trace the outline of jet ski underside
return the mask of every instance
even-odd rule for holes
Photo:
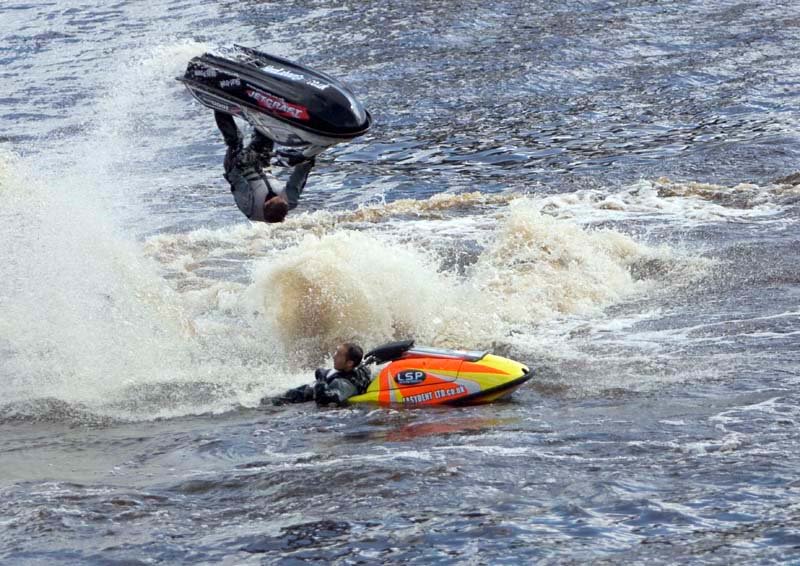
[[[279,144],[287,146],[312,146],[323,148],[363,135],[371,126],[371,117],[350,91],[335,79],[321,73],[280,58],[237,45],[240,55],[239,60],[233,60],[206,53],[191,60],[183,77],[178,77],[197,101],[209,108],[243,118],[262,133]]]

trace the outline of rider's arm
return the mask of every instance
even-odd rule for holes
[[[315,402],[319,405],[327,405],[331,403],[335,403],[339,406],[343,406],[348,398],[358,394],[358,389],[350,380],[343,378],[333,378],[330,382],[322,381],[317,381],[314,386],[314,396]]]
[[[242,144],[242,135],[233,118],[231,115],[220,111],[215,111],[214,115],[217,126],[221,133],[227,146],[235,150],[240,148]]]
[[[308,176],[314,164],[313,158],[295,166],[286,184],[285,193],[290,211],[297,206],[301,195],[306,184]]]

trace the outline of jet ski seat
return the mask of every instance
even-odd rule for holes
[[[413,347],[415,343],[413,339],[405,340],[384,344],[372,350],[366,354],[365,359],[366,363],[383,363],[395,360],[399,358]]]

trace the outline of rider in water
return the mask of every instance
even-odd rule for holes
[[[314,384],[291,389],[282,396],[271,400],[276,405],[314,401],[319,405],[327,405],[334,402],[337,406],[343,406],[348,398],[364,393],[367,389],[371,381],[370,370],[365,366],[360,364],[363,358],[363,350],[358,345],[351,343],[342,343],[337,348],[334,358],[334,365],[333,369],[318,368],[315,373],[316,380]]]

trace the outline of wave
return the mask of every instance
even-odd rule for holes
[[[690,182],[674,182],[665,178],[659,179],[656,183],[659,198],[695,198],[715,203],[727,208],[745,210],[760,209],[765,211],[774,210],[776,206],[786,207],[800,202],[800,184],[797,180],[797,176],[790,176],[776,181],[772,184],[764,186],[754,184],[744,183],[729,187],[706,183]]]
[[[262,260],[254,273],[254,281],[246,293],[251,305],[263,315],[270,333],[280,338],[285,347],[317,353],[327,351],[339,340],[354,340],[371,344],[412,335],[421,341],[460,347],[476,347],[488,345],[522,326],[531,329],[543,321],[567,314],[583,313],[602,308],[636,291],[639,284],[631,274],[630,265],[654,251],[613,230],[586,230],[574,223],[542,214],[538,203],[528,198],[517,198],[501,213],[492,232],[481,236],[485,242],[463,274],[440,269],[441,259],[428,243],[437,240],[439,235],[414,233],[413,242],[405,241],[406,232],[335,230],[323,235],[306,235],[300,242]],[[455,218],[464,234],[470,228]]]

